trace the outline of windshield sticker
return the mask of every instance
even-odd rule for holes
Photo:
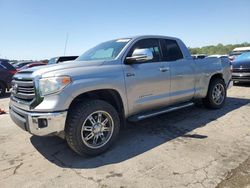
[[[115,42],[129,42],[131,40],[129,39],[119,39]]]

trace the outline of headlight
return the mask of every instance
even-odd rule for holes
[[[68,76],[60,76],[56,77],[53,77],[43,78],[39,80],[39,91],[41,96],[43,96],[59,92],[65,87],[71,83],[71,78]]]

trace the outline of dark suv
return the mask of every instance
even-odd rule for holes
[[[4,59],[0,59],[0,97],[3,97],[5,94],[7,88],[8,91],[11,87],[11,81],[13,76],[16,72],[16,70],[9,62],[9,60]]]
[[[233,82],[250,82],[250,52],[247,52],[243,53],[235,59],[232,63],[232,78]]]

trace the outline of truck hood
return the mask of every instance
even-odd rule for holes
[[[234,61],[233,64],[233,68],[239,69],[238,68],[246,69],[250,69],[250,61],[248,58],[248,60]]]
[[[43,76],[47,75],[52,76],[57,72],[63,71],[67,70],[67,72],[70,72],[70,69],[81,69],[85,67],[99,66],[103,64],[104,64],[105,61],[68,61],[68,62],[56,64],[43,66],[39,67],[35,67],[18,72],[18,74],[32,74],[33,77],[38,76],[38,75]]]

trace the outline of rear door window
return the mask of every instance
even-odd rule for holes
[[[175,40],[165,39],[161,39],[161,44],[163,56],[163,60],[166,61],[175,61],[181,59],[183,59],[183,55],[179,46]]]

